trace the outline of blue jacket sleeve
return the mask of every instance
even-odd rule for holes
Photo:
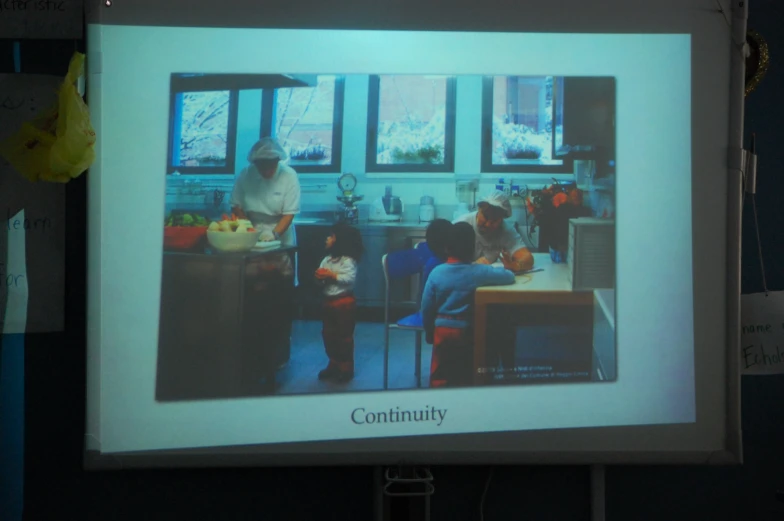
[[[503,268],[497,268],[485,265],[477,265],[475,266],[481,270],[477,275],[477,286],[511,285],[515,283],[515,276],[513,272]]]

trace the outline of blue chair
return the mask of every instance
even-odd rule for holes
[[[427,256],[423,254],[422,249],[409,249],[383,255],[382,264],[385,280],[384,325],[384,390],[388,389],[388,374],[390,338],[390,330],[394,329],[411,331],[415,332],[415,372],[417,387],[421,387],[421,364],[422,336],[424,329],[419,311],[421,300],[421,287],[416,291],[415,300],[394,303],[398,306],[411,308],[415,313],[408,315],[394,323],[390,323],[390,286],[391,282],[410,278],[421,274],[423,266],[427,260]]]

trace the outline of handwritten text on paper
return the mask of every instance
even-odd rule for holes
[[[81,39],[83,35],[83,0],[0,0],[0,33],[4,38],[19,39],[27,38],[46,39]]]
[[[767,295],[763,293],[742,295],[741,300],[742,305],[741,318],[741,368],[744,374],[773,374],[784,373],[784,292],[772,292]]]
[[[65,275],[65,190],[63,184],[42,182],[31,183],[0,157],[0,264],[0,320],[6,310],[4,331],[35,333],[61,331],[64,325]],[[57,89],[63,78],[52,76],[15,74],[0,76],[0,141],[18,131],[22,124],[57,103]],[[21,301],[26,307],[24,318],[18,313]]]

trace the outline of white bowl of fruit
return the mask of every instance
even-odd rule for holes
[[[256,244],[260,238],[261,232],[256,230],[250,221],[236,218],[233,214],[230,219],[228,216],[224,215],[221,221],[212,222],[207,229],[207,240],[212,247],[221,252],[229,253],[250,251]]]

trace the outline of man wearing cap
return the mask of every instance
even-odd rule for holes
[[[533,266],[533,257],[518,232],[503,220],[512,216],[511,206],[507,195],[500,191],[496,190],[478,203],[478,210],[460,217],[456,222],[462,221],[471,224],[474,228],[476,240],[475,247],[475,263],[491,264],[500,260],[506,269],[515,272],[530,270]]]
[[[266,241],[280,240],[283,246],[292,246],[296,244],[296,238],[292,223],[294,216],[300,212],[300,187],[296,171],[283,163],[289,156],[275,139],[267,137],[260,140],[252,147],[248,155],[249,166],[242,170],[235,182],[231,197],[232,212],[240,218],[250,220],[256,228],[262,232],[259,240]]]

